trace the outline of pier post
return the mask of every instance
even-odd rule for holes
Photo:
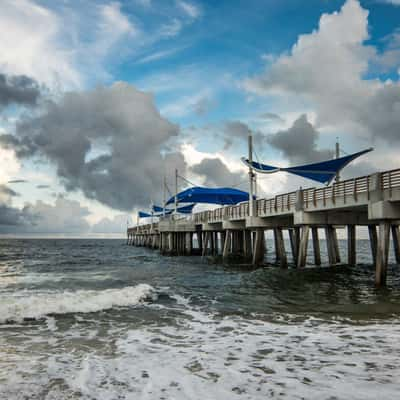
[[[306,263],[307,255],[308,244],[309,232],[310,227],[307,225],[303,225],[301,231],[300,243],[299,248],[298,258],[297,267],[301,268],[305,267]]]
[[[334,245],[333,230],[332,226],[326,226],[325,229],[326,244],[327,248],[328,257],[328,261],[331,267],[332,266],[336,264],[335,246]]]
[[[347,241],[348,261],[348,265],[353,266],[357,265],[356,264],[356,226],[354,225],[348,225],[347,228]]]
[[[321,264],[320,244],[319,240],[318,227],[313,227],[311,228],[312,236],[313,249],[314,257],[314,262],[316,266],[320,266]]]
[[[197,237],[198,247],[201,254],[203,250],[203,235],[201,230],[197,230]]]
[[[210,236],[211,232],[207,231],[206,231],[204,235],[204,244],[202,254],[203,259],[207,254],[208,252],[208,250],[210,240]]]
[[[379,238],[377,250],[376,261],[376,271],[375,282],[377,286],[382,286],[386,285],[387,270],[388,258],[389,247],[390,235],[390,223],[387,221],[381,221],[379,225]]]
[[[250,260],[252,257],[252,248],[251,235],[251,231],[249,230],[244,230],[243,233],[243,251],[244,257],[248,260]]]
[[[277,255],[277,259],[279,260],[280,267],[283,268],[287,268],[287,257],[284,243],[283,236],[282,228],[274,228],[275,243]]]
[[[377,235],[376,226],[374,225],[369,225],[368,228],[370,242],[372,258],[373,260],[373,264],[376,265],[377,255]]]
[[[337,232],[336,228],[332,226],[332,236],[334,249],[336,264],[341,263],[340,250],[338,243]]]
[[[225,261],[228,259],[230,251],[231,244],[231,240],[232,232],[229,230],[227,230],[225,236],[225,238],[223,250],[223,261]]]
[[[293,262],[297,267],[298,253],[298,242],[296,233],[294,228],[290,228],[288,230],[290,243],[292,254]]]
[[[392,233],[393,245],[394,253],[397,265],[398,264],[400,264],[400,235],[399,226],[397,225],[392,225],[391,227]]]
[[[262,263],[264,259],[265,243],[264,231],[260,229],[257,229],[255,233],[254,247],[253,254],[253,265],[258,265]]]

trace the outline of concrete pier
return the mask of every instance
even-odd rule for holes
[[[389,243],[392,242],[396,262],[400,264],[400,169],[342,181],[327,187],[306,189],[280,195],[267,199],[258,199],[251,210],[247,202],[232,206],[227,206],[208,211],[199,212],[186,217],[168,216],[153,224],[135,226],[127,230],[127,244],[159,249],[162,254],[175,255],[184,255],[221,256],[224,263],[234,260],[244,261],[255,266],[263,264],[266,250],[265,239],[265,232],[269,231],[273,232],[276,264],[285,269],[290,265],[287,256],[289,252],[293,267],[302,268],[311,264],[318,266],[322,264],[319,231],[324,231],[329,265],[334,266],[342,262],[337,235],[338,227],[347,229],[347,256],[345,261],[351,266],[356,265],[356,235],[358,226],[367,226],[370,242],[372,259],[375,266],[375,281],[377,286],[386,285],[389,250]],[[309,240],[310,233],[312,237],[313,261],[308,258]],[[287,233],[291,249],[286,249],[284,237]]]

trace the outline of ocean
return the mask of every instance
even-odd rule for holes
[[[397,399],[400,391],[400,266],[390,263],[387,288],[375,288],[368,241],[357,241],[359,265],[281,270],[268,264],[264,268],[253,269],[242,266],[223,266],[195,257],[166,257],[153,250],[126,246],[125,240],[0,239],[0,399],[267,399]],[[342,257],[345,258],[346,241],[340,241]],[[273,263],[273,256],[269,253],[266,260]]]

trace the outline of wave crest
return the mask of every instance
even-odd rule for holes
[[[120,289],[108,289],[99,291],[91,290],[85,290],[43,293],[22,294],[4,295],[0,297],[0,323],[13,322],[18,322],[27,319],[39,319],[51,314],[84,313],[96,312],[109,309],[116,307],[125,307],[135,305],[145,300],[155,300],[157,296],[154,288],[147,284],[141,284],[134,286],[130,286]]]

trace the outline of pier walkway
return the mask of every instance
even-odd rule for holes
[[[180,255],[221,255],[224,262],[233,258],[237,259],[241,258],[251,264],[258,265],[263,263],[265,252],[265,231],[273,230],[277,264],[284,269],[288,264],[283,233],[287,229],[294,263],[298,269],[306,266],[309,236],[311,236],[314,256],[314,265],[321,265],[319,230],[323,229],[325,233],[329,265],[341,263],[336,230],[338,226],[345,226],[347,230],[348,251],[346,263],[353,266],[356,262],[356,226],[368,226],[372,255],[376,270],[375,281],[378,286],[386,284],[390,234],[393,240],[393,248],[397,263],[400,263],[400,168],[338,182],[326,187],[302,189],[267,199],[259,199],[253,202],[253,211],[248,202],[232,206],[226,206],[207,211],[198,212],[187,217],[169,216],[162,218],[156,223],[136,226],[127,229],[127,243],[131,245],[146,246],[160,250],[163,254]]]

